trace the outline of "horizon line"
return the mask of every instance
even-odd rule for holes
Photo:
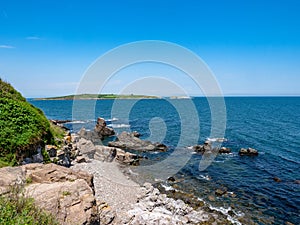
[[[294,94],[296,95],[290,94],[284,94],[280,95],[276,94],[272,95],[254,95],[248,94],[234,95],[228,94],[230,95],[207,95],[209,96],[203,95],[168,95],[162,96],[156,95],[138,94],[133,94],[133,95],[146,96],[150,96],[162,98],[177,97],[192,97],[190,98],[197,97],[300,97],[300,94]],[[55,98],[71,96],[76,94],[68,94],[70,95],[53,96],[39,97],[25,97],[26,99],[30,99],[47,98]],[[110,93],[108,94],[120,95],[130,95],[132,94],[120,94]],[[99,95],[103,95],[107,94],[107,93],[103,94],[97,94]],[[76,95],[84,95],[82,94],[77,94]]]

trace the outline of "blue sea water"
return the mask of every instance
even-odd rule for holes
[[[175,177],[184,177],[185,179],[177,184],[177,188],[194,194],[205,201],[212,207],[225,212],[232,211],[231,215],[233,219],[245,218],[240,220],[244,224],[284,224],[288,221],[294,224],[300,224],[300,107],[300,97],[225,97],[227,118],[225,134],[227,141],[221,144],[232,149],[232,154],[222,155],[217,156],[210,166],[203,171],[199,171],[199,162],[203,156],[196,154],[192,154],[190,159],[178,172]],[[88,129],[93,129],[97,117],[102,117],[119,133],[124,130],[141,132],[143,139],[163,142],[170,147],[170,153],[177,147],[186,147],[190,145],[201,144],[207,138],[218,138],[210,136],[211,128],[211,111],[206,98],[193,98],[192,101],[183,99],[173,99],[121,100],[77,100],[76,112],[74,112],[74,102],[69,100],[53,101],[49,100],[45,101],[31,100],[32,104],[42,109],[49,119],[74,120],[66,125],[75,132],[84,126]],[[243,147],[251,147],[257,149],[260,154],[256,157],[238,156],[238,150]],[[156,162],[168,157],[168,153],[144,154],[150,162]],[[219,187],[225,187],[230,194],[226,197],[209,198]],[[281,182],[274,182],[273,177],[281,178]],[[196,112],[192,110],[191,103],[195,106]]]

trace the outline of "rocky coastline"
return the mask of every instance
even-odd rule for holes
[[[149,183],[139,185],[131,179],[128,171],[129,165],[138,166],[141,158],[137,155],[125,150],[132,149],[139,151],[166,151],[168,147],[160,143],[153,143],[139,139],[139,133],[121,133],[115,141],[111,142],[106,146],[95,144],[99,140],[115,134],[114,130],[106,126],[105,119],[99,118],[93,131],[80,130],[77,134],[68,132],[65,137],[60,148],[48,144],[45,149],[53,163],[43,165],[43,157],[41,151],[30,158],[25,158],[21,167],[7,167],[0,169],[0,195],[7,193],[12,185],[22,185],[27,195],[34,198],[37,205],[54,215],[61,224],[165,224],[232,224],[227,217],[211,209],[200,200],[194,197],[189,199],[194,203],[183,201],[187,194],[174,190],[170,192],[162,191]],[[213,150],[211,142],[207,141],[202,145],[193,146],[193,150],[202,154]],[[219,154],[230,153],[230,149],[220,148]],[[216,195],[224,195],[223,190],[216,190]],[[169,177],[168,182],[175,182],[174,177]]]

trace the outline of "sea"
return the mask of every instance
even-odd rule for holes
[[[40,100],[28,99],[31,103],[42,110],[49,119],[62,120],[72,120],[64,125],[74,132],[78,132],[82,127],[92,130],[98,117],[104,118],[109,126],[119,133],[123,131],[136,131],[140,133],[142,139],[163,143],[169,147],[168,152],[144,152],[140,153],[143,157],[140,167],[147,170],[137,170],[141,180],[151,176],[146,173],[157,167],[158,173],[153,170],[152,179],[158,182],[167,190],[175,188],[192,194],[207,204],[211,208],[224,214],[234,224],[300,224],[300,97],[224,97],[224,106],[218,108],[219,112],[213,112],[211,101],[204,97],[194,97],[190,99],[131,99],[75,100]],[[214,156],[204,168],[199,166],[205,156],[193,152],[191,146],[202,143],[207,139],[214,141],[219,140],[218,145],[230,148],[232,152],[228,154],[222,154]],[[259,151],[258,156],[239,156],[238,151],[242,148],[250,147]],[[224,125],[223,137],[212,136],[214,127],[218,122]],[[216,195],[215,191],[220,188],[226,190],[227,194],[223,196]],[[171,176],[177,181],[175,185],[167,180],[167,176]],[[103,141],[103,145],[115,139],[115,137],[110,137]],[[224,114],[226,119],[224,124]],[[166,177],[158,176],[162,174]]]

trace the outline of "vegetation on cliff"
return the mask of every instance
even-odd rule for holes
[[[0,79],[0,167],[17,164],[19,159],[25,156],[30,156],[36,151],[39,146],[43,147],[44,144],[54,144],[54,136],[49,122],[41,110],[28,103],[24,97],[9,84]]]

